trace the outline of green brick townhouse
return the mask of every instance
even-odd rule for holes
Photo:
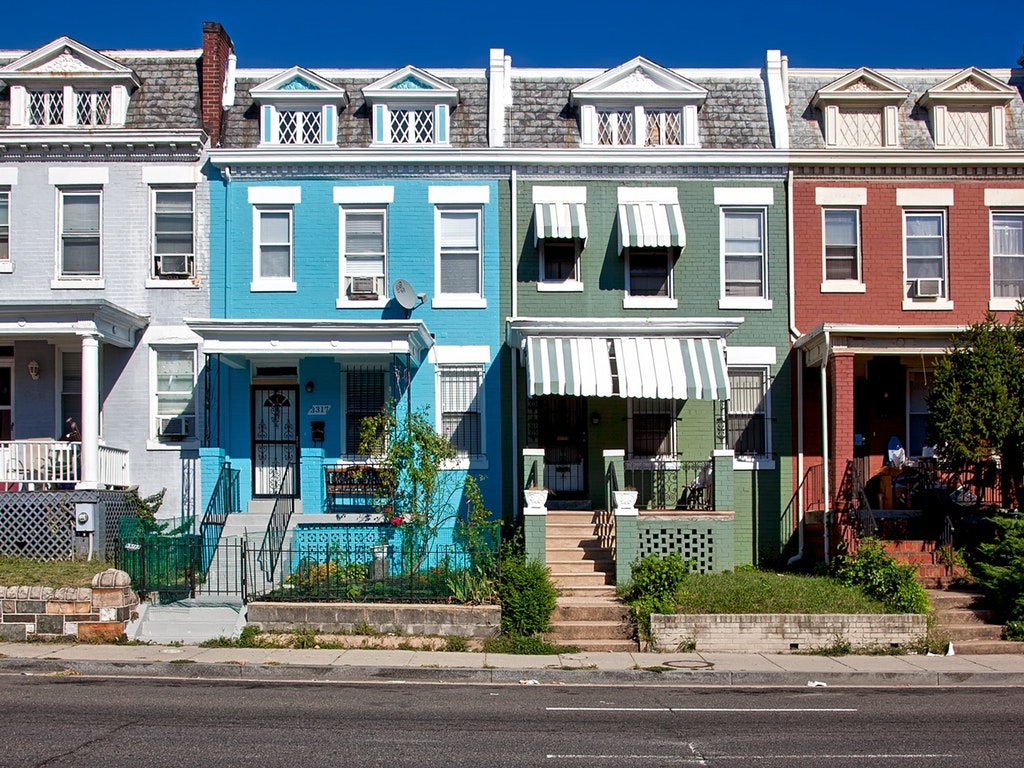
[[[513,165],[502,206],[508,212],[511,249],[503,248],[508,376],[504,376],[513,461],[507,486],[526,498],[522,509],[530,552],[546,560],[557,581],[581,594],[628,579],[629,560],[651,552],[679,551],[700,570],[722,570],[746,563],[774,564],[797,551],[792,495],[791,377],[788,368],[787,195],[785,149],[773,146],[773,109],[782,109],[779,55],[769,51],[763,69],[669,69],[639,57],[607,71],[572,69],[515,69],[507,56],[500,67],[494,51],[491,69],[491,141],[512,150]],[[582,560],[596,573],[586,580],[572,563]]]

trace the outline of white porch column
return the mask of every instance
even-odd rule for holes
[[[99,344],[98,336],[94,334],[82,335],[81,425],[81,476],[77,488],[82,489],[95,489],[99,487],[99,467],[98,452],[99,430],[99,393],[100,389]]]

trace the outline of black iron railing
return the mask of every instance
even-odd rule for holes
[[[229,462],[222,466],[207,508],[200,523],[199,532],[202,542],[202,566],[204,571],[208,571],[229,514],[238,512],[240,507],[239,470],[233,470]]]
[[[643,459],[635,458],[626,461],[624,472],[624,486],[638,491],[637,507],[659,510],[710,510],[714,507],[711,459],[697,461],[674,458],[653,457]]]
[[[276,493],[272,511],[265,534],[262,541],[258,555],[258,562],[267,580],[273,580],[274,573],[280,556],[283,543],[294,508],[294,498],[290,492],[293,487],[292,480],[295,464],[289,464],[285,469]]]

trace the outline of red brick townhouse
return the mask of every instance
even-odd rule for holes
[[[894,70],[864,68],[853,70],[783,69],[787,97],[788,135],[779,138],[791,148],[791,331],[794,341],[798,451],[795,510],[823,510],[825,498],[839,520],[851,501],[906,529],[921,501],[891,467],[889,448],[899,445],[910,467],[928,468],[931,449],[926,440],[927,396],[933,362],[946,351],[953,333],[993,312],[1001,319],[1009,318],[1024,290],[1024,69]]]

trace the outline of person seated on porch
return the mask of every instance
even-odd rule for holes
[[[68,417],[65,422],[67,428],[61,439],[67,442],[82,442],[81,434],[78,426],[76,422],[72,417]]]
[[[899,437],[894,435],[889,439],[887,447],[887,459],[886,464],[893,467],[898,468],[902,466],[906,460],[906,454]]]

